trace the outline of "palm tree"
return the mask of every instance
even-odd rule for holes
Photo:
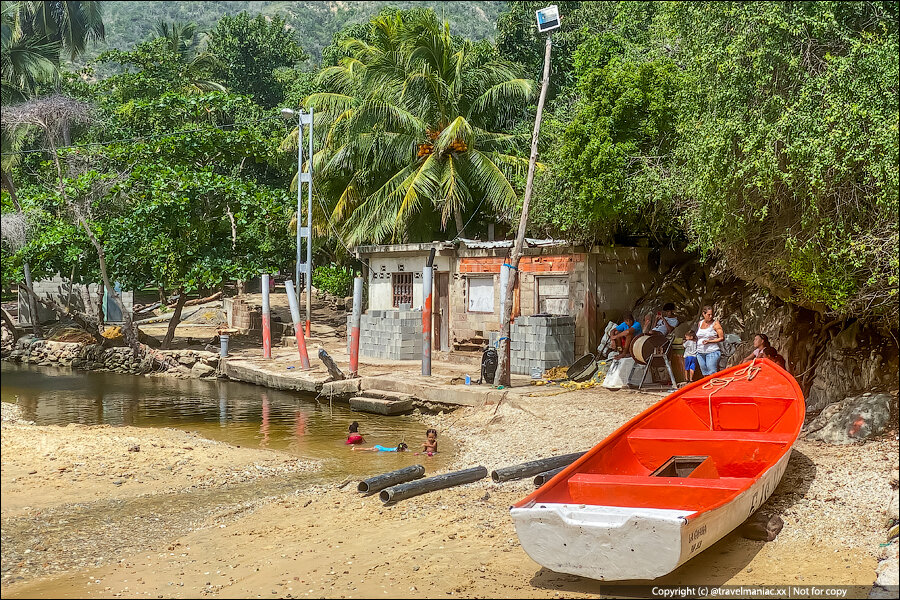
[[[154,31],[157,38],[166,39],[170,50],[186,58],[191,51],[196,47],[199,41],[199,37],[197,29],[197,24],[193,22],[175,22],[169,23],[161,19],[154,25]]]
[[[56,44],[30,36],[25,36],[15,20],[17,7],[13,4],[3,4],[0,16],[0,63],[2,67],[2,85],[0,85],[0,101],[5,105],[23,100],[32,95],[39,83],[53,80],[56,76],[59,50]]]
[[[500,213],[515,206],[517,195],[511,180],[525,172],[527,161],[510,154],[518,138],[501,131],[532,94],[533,82],[520,77],[518,69],[511,64],[485,58],[484,48],[451,37],[448,23],[439,23],[432,10],[382,15],[372,20],[368,39],[349,39],[342,43],[346,55],[337,66],[324,69],[317,79],[326,91],[310,95],[305,102],[329,124],[322,148],[313,159],[316,186],[330,207],[332,220],[340,223],[346,242],[354,244],[392,240],[430,239],[437,227],[444,231],[451,215],[455,221],[457,238],[464,235],[463,215],[477,203]],[[294,133],[282,147],[296,146]]]
[[[62,50],[66,50],[72,61],[85,51],[88,42],[92,40],[104,40],[105,32],[102,16],[101,1],[56,1],[25,1],[10,3],[16,5],[18,25],[25,37],[33,37],[45,42],[58,44]]]
[[[161,19],[155,24],[156,39],[164,39],[170,51],[180,56],[185,75],[190,81],[187,92],[192,93],[214,91],[227,91],[224,85],[209,79],[209,74],[222,65],[217,58],[208,52],[196,53],[199,42],[199,33],[195,22],[175,22],[169,23]]]

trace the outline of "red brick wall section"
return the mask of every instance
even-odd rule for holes
[[[584,262],[585,254],[576,254],[574,255],[552,255],[531,257],[527,256],[521,258],[519,266],[520,272],[531,272],[538,273],[555,272],[566,273],[571,271],[576,263]],[[499,273],[502,265],[507,259],[503,257],[462,257],[459,263],[459,273],[464,274],[493,273]]]

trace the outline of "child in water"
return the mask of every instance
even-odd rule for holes
[[[431,456],[437,452],[437,433],[436,429],[430,428],[426,432],[426,439],[423,445],[423,449],[422,453]]]
[[[370,448],[363,448],[354,446],[350,449],[354,450],[366,451],[385,452],[403,452],[407,451],[408,447],[407,443],[401,442],[395,447],[387,447],[375,444],[377,445]]]
[[[345,442],[346,445],[350,445],[361,444],[365,442],[363,436],[358,433],[359,424],[355,421],[350,424],[349,428],[347,440]]]

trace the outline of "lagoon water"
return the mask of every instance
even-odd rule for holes
[[[433,457],[374,452],[354,452],[344,444],[349,423],[358,421],[367,447],[377,444],[393,446],[403,440],[414,450],[420,450],[427,425],[409,416],[388,417],[351,411],[346,403],[317,400],[313,396],[296,392],[280,391],[237,382],[135,376],[104,372],[87,372],[63,368],[4,363],[0,366],[2,402],[16,402],[22,407],[23,417],[39,425],[96,424],[143,427],[169,427],[198,433],[204,437],[244,447],[257,447],[280,451],[305,459],[322,461],[323,469],[317,478],[323,482],[346,477],[364,477],[417,463],[425,466],[426,474],[446,466],[453,454],[453,442],[445,436],[439,438],[440,453]]]

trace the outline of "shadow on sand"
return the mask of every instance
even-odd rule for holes
[[[581,593],[607,597],[647,597],[649,589],[655,586],[698,585],[722,585],[744,570],[766,543],[745,539],[734,530],[718,542],[668,575],[652,580],[636,580],[605,582],[568,574],[558,573],[542,567],[529,582],[535,587],[567,593]],[[778,515],[803,498],[807,493],[816,474],[816,466],[804,453],[794,449],[782,480],[768,501],[761,506],[759,511],[771,515]]]

